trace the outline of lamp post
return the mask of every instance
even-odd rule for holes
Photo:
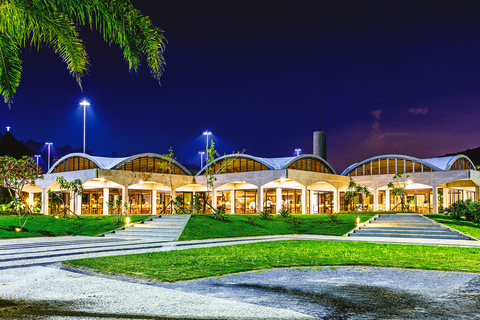
[[[39,154],[33,156],[36,158],[36,163],[38,167],[38,163],[40,156],[41,158],[41,155],[37,155]]]
[[[212,132],[211,132],[207,130],[208,131],[204,131],[203,134],[204,135],[206,135],[206,147],[208,150],[208,136],[212,134]]]
[[[91,105],[90,104],[88,101],[84,100],[81,103],[80,101],[80,105],[83,106],[83,120],[84,118],[83,127],[83,153],[86,153],[86,138],[85,140],[86,132],[86,107]]]
[[[206,153],[204,151],[200,151],[198,152],[201,156],[201,168],[203,168],[203,155]]]
[[[296,150],[295,148],[296,156],[299,156],[299,154],[301,151],[300,147],[299,149],[298,147]]]
[[[50,148],[53,143],[49,142],[44,143],[47,145],[48,149],[48,165],[47,172],[50,168]]]

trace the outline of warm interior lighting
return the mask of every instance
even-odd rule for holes
[[[285,182],[287,180],[285,178],[281,178],[280,181],[281,182]]]
[[[410,184],[414,183],[410,180],[408,180],[407,183],[408,185],[412,185]]]
[[[105,177],[104,179],[103,177],[99,179],[102,183],[103,182],[105,181]]]
[[[143,184],[144,182],[145,181],[141,180],[140,179],[139,184]]]

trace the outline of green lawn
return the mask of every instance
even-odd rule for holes
[[[285,267],[312,266],[368,265],[368,266],[457,271],[480,272],[480,248],[449,247],[412,245],[384,244],[345,242],[311,241],[299,241],[291,240],[226,246],[141,254],[84,259],[71,261],[65,264],[75,267],[86,267],[110,274],[116,274],[145,279],[153,279],[159,281],[175,281],[207,277],[258,269]]]
[[[80,235],[91,236],[106,232],[117,228],[122,225],[112,225],[112,216],[94,215],[96,216],[80,216],[77,218],[73,218],[66,220],[62,218],[55,218],[51,216],[40,215],[38,216],[31,216],[24,227],[29,231],[25,232],[7,231],[13,227],[18,227],[18,216],[8,216],[0,215],[0,238],[13,238],[26,237],[49,236],[76,235]],[[130,215],[131,222],[134,222],[148,218],[148,215]]]
[[[424,215],[429,218],[461,232],[480,240],[480,226],[470,221],[460,220],[456,220],[450,219],[447,215],[441,214],[434,214],[430,215]]]
[[[228,237],[253,236],[269,235],[288,234],[312,234],[335,235],[342,235],[353,229],[356,225],[356,215],[352,214],[340,214],[338,222],[331,222],[327,215],[297,215],[291,215],[301,220],[301,224],[296,227],[289,223],[290,218],[284,218],[279,215],[273,215],[271,221],[260,220],[258,215],[228,215],[229,221],[225,222],[215,220],[207,215],[192,215],[179,240],[187,240]],[[259,226],[255,226],[247,223],[247,217],[252,217],[257,218],[256,222]],[[366,221],[374,215],[360,215],[361,221]]]

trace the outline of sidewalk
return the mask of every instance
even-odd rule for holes
[[[76,259],[141,253],[188,249],[249,243],[269,241],[296,240],[339,241],[381,243],[450,246],[475,247],[480,248],[480,241],[470,240],[442,240],[403,238],[365,237],[352,237],[317,235],[278,235],[274,236],[267,236],[211,239],[169,242],[160,242],[153,240],[138,239],[132,240],[114,239],[99,237],[73,236],[49,238],[38,238],[6,239],[0,241],[0,270],[4,269],[46,265]]]

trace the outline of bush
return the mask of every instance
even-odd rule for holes
[[[271,214],[269,212],[265,211],[259,211],[259,213],[260,217],[258,217],[262,220],[272,220]]]
[[[339,218],[339,214],[337,213],[332,212],[328,214],[328,219],[329,217],[330,222],[335,223],[337,222]]]
[[[470,219],[472,219],[468,221],[472,221],[476,223],[480,223],[480,201],[479,200],[475,201],[470,201],[467,206],[468,210],[468,214]],[[466,215],[466,220],[468,220],[467,216]]]
[[[223,221],[224,222],[229,221],[229,219],[225,212],[221,209],[215,209],[212,215],[212,218],[219,221]]]
[[[247,217],[246,219],[246,223],[254,226],[258,226],[258,223],[256,222],[257,218],[253,217]]]
[[[283,208],[279,211],[278,212],[282,217],[286,218],[290,216],[290,211],[288,209],[284,208]]]
[[[295,228],[302,223],[302,220],[298,217],[291,216],[290,221],[289,219],[288,223],[292,224]]]
[[[444,209],[444,213],[448,215],[451,218],[455,220],[461,220],[462,216],[466,216],[464,215],[466,214],[468,209],[467,205],[468,203],[462,200],[458,200],[458,201],[451,204],[448,208]]]

